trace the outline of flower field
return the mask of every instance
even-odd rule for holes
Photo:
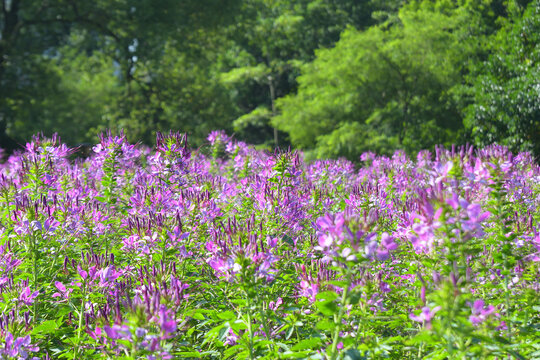
[[[220,132],[212,132],[207,145],[194,151],[181,134],[158,134],[155,150],[128,143],[123,136],[104,135],[88,157],[82,158],[55,138],[35,137],[22,152],[10,156],[0,167],[0,296],[0,359],[197,359],[540,359],[540,168],[529,153],[513,154],[502,147],[445,149],[421,152],[413,159],[398,151],[391,158],[364,153],[361,167],[344,160],[305,162],[299,152],[261,152]]]

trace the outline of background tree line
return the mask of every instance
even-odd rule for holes
[[[209,131],[221,128],[245,141],[267,147],[292,145],[305,150],[309,157],[347,157],[356,161],[364,150],[389,153],[399,148],[411,152],[441,144],[472,142],[480,146],[495,142],[510,146],[514,150],[529,150],[540,156],[540,0],[182,0],[99,0],[88,2],[73,0],[1,0],[0,27],[0,147],[10,149],[36,132],[58,133],[71,145],[95,141],[97,134],[105,129],[124,130],[132,141],[152,142],[156,131],[181,130],[189,133],[192,145],[200,145]]]

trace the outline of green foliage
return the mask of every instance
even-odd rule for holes
[[[229,86],[233,95],[231,99],[241,111],[241,115],[235,122],[235,129],[241,137],[253,143],[261,143],[277,135],[272,133],[272,126],[267,115],[261,116],[261,109],[270,109],[271,115],[275,115],[275,100],[296,91],[296,78],[302,65],[312,61],[316,49],[333,46],[339,38],[341,32],[348,26],[354,26],[358,28],[365,28],[377,22],[371,15],[376,11],[384,11],[395,10],[401,2],[396,0],[382,3],[378,1],[344,1],[336,2],[324,0],[265,1],[261,0],[243,1],[241,10],[237,16],[237,23],[227,29],[228,37],[232,40],[231,47],[235,50],[229,54],[234,56],[223,70],[222,81]],[[280,139],[279,144],[284,145]]]
[[[220,129],[231,130],[231,121],[237,113],[234,105],[230,103],[227,91],[218,79],[219,74],[212,63],[218,59],[208,51],[199,54],[196,48],[192,54],[179,50],[173,42],[169,41],[165,44],[162,55],[158,58],[139,64],[134,74],[138,78],[131,89],[131,94],[125,93],[121,106],[112,116],[108,125],[119,129],[127,129],[130,139],[140,138],[147,143],[151,143],[155,137],[156,131],[168,131],[172,129],[184,131],[190,134],[190,142],[196,146],[201,145],[210,131]],[[216,49],[216,44],[209,42],[208,46],[212,49]],[[195,37],[192,41],[206,41]],[[201,48],[205,43],[200,43]]]
[[[540,155],[538,68],[539,1],[525,0],[362,0],[226,0],[178,1],[123,0],[83,2],[55,0],[45,2],[13,0],[1,2],[0,21],[0,147],[12,148],[40,130],[47,135],[57,132],[71,145],[93,142],[103,129],[126,132],[127,139],[153,143],[157,131],[180,130],[188,133],[193,145],[200,146],[209,131],[220,129],[235,133],[235,137],[263,148],[299,146],[311,157],[345,157],[357,160],[359,154],[367,150],[388,154],[399,148],[410,152],[436,145],[470,141],[482,146],[495,142],[510,146],[512,150],[530,150]]]
[[[132,136],[137,137],[163,127],[180,126],[187,114],[198,114],[200,109],[208,107],[206,103],[192,105],[193,99],[184,98],[190,107],[181,106],[181,111],[174,109],[180,89],[189,88],[188,93],[196,93],[199,99],[213,98],[215,87],[209,86],[209,90],[199,94],[198,89],[208,87],[207,76],[192,82],[193,77],[206,73],[203,62],[194,65],[202,70],[192,73],[182,60],[183,77],[173,76],[173,84],[157,82],[153,72],[162,73],[171,71],[170,66],[155,65],[171,63],[167,56],[176,57],[178,53],[162,50],[169,46],[182,50],[182,56],[193,55],[195,46],[189,44],[206,31],[211,32],[228,22],[238,5],[239,1],[183,1],[180,7],[177,1],[168,0],[157,3],[145,0],[130,1],[124,0],[84,2],[47,1],[2,1],[0,16],[0,137],[3,142],[4,131],[21,142],[31,134],[39,130],[49,134],[59,131],[71,144],[88,141],[105,127],[133,130]],[[210,119],[202,115],[203,119],[189,119],[192,128],[197,128]],[[160,90],[169,91],[168,85],[174,85],[175,96],[172,101],[168,93],[162,100]],[[208,127],[219,128],[223,125],[215,122],[197,131],[207,133]],[[210,107],[215,115],[223,110],[218,106]],[[168,111],[175,114],[162,122]]]
[[[365,31],[360,31],[350,28],[342,34],[341,40],[331,49],[319,50],[315,61],[302,67],[298,94],[285,97],[277,102],[282,113],[273,120],[277,127],[289,133],[292,143],[303,148],[314,149],[316,156],[347,156],[353,159],[363,151],[370,150],[388,152],[400,148],[412,151],[438,144],[454,142],[459,138],[460,123],[457,105],[451,95],[452,86],[460,83],[461,75],[469,58],[475,54],[476,44],[468,39],[475,35],[475,29],[464,25],[474,23],[477,15],[463,7],[449,6],[445,12],[436,9],[427,2],[403,7],[399,13],[399,24],[374,26]]]
[[[61,51],[56,58],[42,60],[36,71],[29,73],[32,81],[37,81],[39,85],[38,89],[25,88],[18,92],[6,94],[4,100],[8,105],[6,117],[13,119],[8,126],[8,131],[21,139],[29,138],[34,134],[42,131],[49,132],[54,129],[71,142],[76,144],[91,142],[97,134],[103,130],[107,114],[112,112],[117,103],[111,101],[120,95],[121,90],[113,75],[114,69],[112,61],[102,54],[97,52],[89,56],[77,53],[74,48],[67,46],[58,51]]]
[[[476,71],[470,79],[470,87],[468,91],[471,103],[465,110],[465,125],[471,132],[475,143],[481,145],[497,142],[508,146],[514,151],[533,151],[536,155],[540,155],[540,89],[538,82],[540,75],[540,1],[533,1],[527,8],[522,17],[518,14],[513,21],[508,22],[496,35],[491,43],[492,52],[487,60],[483,63],[478,65]]]

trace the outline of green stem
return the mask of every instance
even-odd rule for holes
[[[339,336],[341,328],[343,316],[346,310],[348,292],[350,284],[350,280],[347,272],[347,283],[343,291],[341,302],[341,306],[337,315],[338,316],[334,315],[334,321],[336,325],[333,337],[333,342],[331,348],[331,360],[335,360],[338,354],[337,352],[337,348],[339,340]]]
[[[267,323],[265,312],[262,306],[258,306],[259,312],[263,321],[263,325],[265,333],[267,340],[270,340],[269,335],[268,321]],[[257,296],[257,305],[261,304],[260,303],[260,300]]]
[[[250,359],[252,360],[254,359],[253,346],[253,334],[252,325],[251,310],[249,300],[248,301],[247,321],[248,334],[249,338],[249,349]]]
[[[508,256],[505,249],[503,252],[503,258],[505,274],[504,275],[505,297],[506,315],[507,319],[508,339],[511,343],[512,335],[512,324],[510,308],[509,287],[509,278],[511,273],[509,261]],[[506,236],[507,230],[507,225],[506,220],[504,217],[504,210],[503,195],[502,191],[503,185],[502,181],[501,181],[497,190],[497,209],[499,220],[499,236],[502,236],[504,238],[503,243],[503,248],[510,246]]]
[[[34,233],[31,237],[32,255],[33,278],[33,282],[35,290],[37,291],[39,290],[38,277],[37,256],[37,252],[36,247],[37,249],[35,236]],[[33,307],[34,313],[34,325],[35,323],[36,325],[38,316],[37,311],[38,300],[34,299]]]
[[[268,322],[266,317],[265,312],[262,306],[259,298],[257,296],[257,306],[259,310],[260,315],[263,322],[263,325],[266,339],[270,341],[270,331],[268,326]],[[267,346],[269,350],[273,350],[273,343],[272,341],[270,345],[269,343]]]
[[[75,349],[74,358],[78,355],[80,347],[81,339],[82,326],[84,314],[84,310],[86,293],[86,288],[84,280],[83,283],[83,294],[81,302],[81,305],[79,313],[78,329],[77,334],[77,346]]]
[[[508,273],[505,277],[505,297],[506,313],[508,322],[507,323],[508,335],[508,339],[511,344],[512,338],[512,324],[510,307],[509,286],[509,278],[510,274],[508,270]]]
[[[243,268],[242,277],[243,290],[245,295],[247,307],[247,326],[249,341],[249,351],[250,359],[252,360],[254,359],[253,344],[253,340],[252,317],[252,313],[250,297],[246,284],[248,284],[247,277],[245,271],[245,264],[242,264],[242,270]]]

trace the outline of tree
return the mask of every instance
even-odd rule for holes
[[[185,1],[167,0],[158,2],[147,0],[100,0],[85,2],[70,0],[28,0],[2,0],[0,18],[0,134],[1,146],[6,146],[5,137],[6,133],[20,140],[24,137],[18,132],[22,124],[47,124],[40,109],[43,104],[50,111],[60,111],[56,116],[67,118],[66,107],[52,105],[51,101],[60,94],[59,83],[66,83],[59,76],[67,75],[59,66],[66,65],[65,46],[76,46],[77,54],[84,54],[92,58],[95,54],[103,64],[107,61],[114,76],[100,79],[112,86],[106,91],[116,96],[113,101],[121,111],[114,113],[102,113],[100,117],[126,118],[131,110],[127,104],[133,103],[133,98],[139,97],[148,77],[145,65],[162,57],[164,44],[173,43],[179,47],[186,47],[184,40],[190,38],[187,34],[196,33],[202,29],[217,28],[228,17],[221,14],[234,14],[239,0],[193,0]],[[65,130],[56,125],[43,130],[49,132]],[[66,58],[77,59],[76,55],[70,54]],[[115,79],[117,84],[113,85],[109,79]],[[122,88],[119,94],[114,87]],[[87,128],[97,124],[85,124]]]
[[[252,142],[276,145],[288,142],[283,139],[279,140],[277,129],[270,124],[270,118],[276,115],[276,100],[296,91],[296,81],[301,65],[312,60],[316,49],[330,47],[334,45],[342,31],[348,26],[353,26],[363,29],[377,22],[371,15],[377,11],[385,14],[396,10],[403,0],[386,1],[370,0],[359,1],[355,0],[338,1],[326,0],[272,0],[245,0],[237,15],[235,24],[226,31],[230,43],[231,57],[229,61],[224,63],[222,81],[234,94],[232,101],[240,108],[241,116],[234,121],[234,127],[241,137]]]
[[[460,84],[467,65],[477,51],[478,38],[470,41],[473,36],[482,36],[472,24],[480,23],[479,14],[466,7],[425,1],[405,6],[400,10],[397,23],[375,25],[364,31],[348,28],[334,48],[317,51],[315,61],[302,66],[302,75],[298,78],[299,88],[297,95],[290,95],[278,101],[279,115],[273,118],[273,125],[288,133],[293,144],[312,151],[316,157],[345,156],[355,160],[362,151],[370,150],[387,153],[399,148],[409,151],[459,141],[462,127],[458,106],[452,95],[453,86]]]
[[[237,110],[230,100],[227,91],[218,79],[220,75],[216,65],[222,47],[211,40],[200,38],[193,42],[195,49],[180,49],[170,41],[164,44],[161,56],[139,65],[135,74],[139,80],[132,87],[132,96],[120,104],[119,114],[112,117],[108,127],[116,127],[129,130],[130,137],[135,141],[153,142],[156,131],[167,131],[171,129],[189,133],[191,146],[198,146],[204,143],[209,132],[213,130],[231,130],[231,123],[237,114]],[[221,38],[212,34],[216,41]]]
[[[514,151],[532,151],[536,156],[540,156],[540,0],[531,2],[522,16],[517,7],[516,21],[509,21],[494,38],[491,45],[491,54],[488,59],[477,67],[470,78],[470,85],[468,89],[471,104],[465,109],[465,124],[475,142],[480,146],[497,142],[508,146]]]
[[[115,101],[120,95],[122,90],[114,73],[115,69],[112,60],[101,53],[95,51],[92,55],[80,54],[75,47],[66,46],[58,49],[58,56],[54,59],[47,59],[35,54],[32,62],[27,63],[30,67],[24,70],[25,75],[31,80],[26,85],[20,78],[16,78],[11,81],[17,85],[17,91],[6,95],[4,99],[10,102],[2,109],[10,120],[9,125],[10,132],[16,135],[17,139],[28,139],[34,134],[44,131],[50,134],[51,130],[58,132],[72,144],[76,144],[95,141],[95,137],[103,128],[106,121],[105,115],[111,112],[117,106]]]

